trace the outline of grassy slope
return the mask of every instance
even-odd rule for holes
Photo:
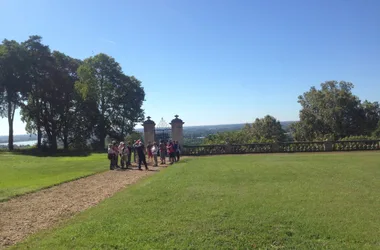
[[[380,249],[380,243],[380,174],[380,153],[362,153],[324,154],[313,154],[224,156],[192,159],[187,163],[175,165],[121,192],[91,209],[80,214],[59,228],[51,231],[41,232],[15,248],[26,249],[123,249],[250,249],[254,248],[317,249]]]
[[[86,157],[38,157],[19,155],[15,155],[6,153],[2,153],[0,156],[0,201],[13,196],[36,190],[56,184],[88,175],[98,172],[107,170],[108,162],[105,154],[96,154]]]

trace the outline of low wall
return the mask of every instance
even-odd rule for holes
[[[188,146],[184,145],[182,148],[182,155],[192,156],[207,155],[236,154],[266,153],[277,153],[300,152],[321,152],[344,151],[371,150],[380,150],[380,140],[364,140],[362,141],[343,141],[305,142],[274,143],[241,144],[241,145],[234,144],[194,146]]]

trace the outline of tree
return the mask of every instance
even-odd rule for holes
[[[112,123],[110,134],[113,138],[117,138],[119,140],[125,139],[126,134],[132,132],[137,122],[142,122],[144,118],[144,111],[142,110],[142,106],[145,95],[144,91],[139,80],[134,77],[130,77],[123,75],[122,78],[124,83],[119,88],[119,94],[115,98],[114,106],[112,107],[114,111],[111,115]]]
[[[96,121],[93,117],[97,115],[95,103],[88,101],[86,102],[75,89],[75,83],[78,79],[77,71],[82,61],[70,57],[58,51],[53,51],[52,56],[54,59],[53,77],[52,82],[55,87],[54,90],[60,92],[53,96],[57,97],[50,102],[49,110],[55,113],[55,117],[49,116],[54,119],[51,119],[50,124],[56,123],[55,127],[57,136],[63,143],[64,149],[68,149],[70,144],[74,143],[76,147],[84,147],[87,143],[88,137],[89,139]]]
[[[235,144],[244,144],[261,143],[280,142],[286,139],[281,123],[272,116],[268,115],[263,118],[259,119],[257,118],[254,123],[250,124],[246,124],[241,130],[233,131],[228,131],[210,135],[205,138],[204,143],[206,145],[215,145],[228,143]]]
[[[377,139],[380,139],[380,122],[379,122],[376,129],[373,131],[372,136]]]
[[[26,124],[26,131],[31,134],[37,134],[37,147],[41,148],[42,133],[43,128],[42,99],[45,94],[45,86],[48,85],[51,80],[51,66],[53,63],[53,59],[49,47],[41,43],[42,37],[34,35],[29,37],[30,38],[21,44],[26,49],[27,53],[28,68],[27,71],[30,88],[28,92],[27,103],[21,106],[22,119]]]
[[[22,118],[27,123],[26,128],[29,133],[37,132],[40,146],[42,135],[46,138],[49,146],[52,150],[56,150],[58,146],[58,140],[62,141],[65,149],[68,149],[70,144],[75,143],[76,146],[84,147],[93,130],[94,120],[92,116],[98,114],[93,112],[95,106],[89,101],[84,101],[81,97],[75,90],[75,83],[78,79],[77,72],[81,61],[70,57],[60,52],[56,51],[51,52],[49,48],[41,43],[41,37],[37,36],[31,36],[28,40],[23,43],[28,52],[30,61],[29,76],[32,87],[28,94],[28,100],[22,109]]]
[[[22,46],[14,40],[10,41],[5,39],[0,46],[0,106],[1,104],[0,113],[1,117],[7,117],[8,119],[9,130],[8,143],[9,150],[14,150],[13,141],[13,124],[15,111],[22,101],[25,94],[28,90],[28,86],[26,78],[27,65],[26,58],[26,52]]]
[[[95,131],[96,136],[99,140],[98,147],[103,149],[106,136],[123,138],[127,133],[132,131],[135,123],[143,120],[143,111],[141,108],[145,95],[144,91],[139,81],[135,78],[126,76],[123,72],[119,64],[111,57],[105,54],[99,54],[84,60],[83,64],[79,67],[78,72],[79,80],[76,85],[77,90],[80,92],[85,100],[92,100],[96,102],[99,114]]]
[[[361,113],[362,131],[362,135],[370,135],[376,130],[378,125],[380,121],[380,107],[378,102],[370,102],[366,100],[361,104],[362,115]]]
[[[277,142],[284,141],[285,139],[285,132],[282,127],[281,123],[275,118],[269,115],[268,115],[263,118],[259,119],[258,117],[252,125],[247,124],[243,129],[244,132],[249,135],[249,138],[253,138],[254,140],[261,141],[265,141],[272,140]]]
[[[141,140],[143,138],[143,134],[141,132],[133,131],[129,133],[125,138],[125,142],[129,142],[133,143],[137,140]]]
[[[317,90],[314,86],[309,91],[298,97],[298,102],[301,104],[302,108],[300,112],[300,122],[292,126],[293,134],[293,138],[313,140],[317,138],[322,138],[327,135],[333,139],[337,139],[352,135],[360,135],[364,132],[363,119],[363,110],[359,98],[353,95],[351,91],[354,86],[352,83],[342,81],[338,83],[337,81],[328,81],[321,84],[321,89]]]

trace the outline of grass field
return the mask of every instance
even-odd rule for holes
[[[105,154],[96,154],[86,157],[38,157],[23,155],[17,155],[6,153],[0,153],[0,201],[3,201],[13,196],[22,194],[67,181],[95,173],[107,170],[108,162]]]
[[[176,164],[124,190],[113,197],[82,213],[55,229],[38,233],[23,243],[15,246],[16,249],[282,249],[380,249],[380,154],[371,152],[364,153],[312,154],[279,154],[207,157],[190,159],[185,163]]]

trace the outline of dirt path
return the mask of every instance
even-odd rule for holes
[[[53,226],[60,221],[68,218],[79,212],[88,208],[111,196],[128,185],[132,184],[145,176],[151,175],[161,169],[150,167],[151,171],[140,171],[135,168],[132,170],[120,171],[122,170],[109,171],[59,185],[33,193],[14,198],[6,202],[0,203],[0,249],[14,244],[24,239],[28,236],[40,230]]]

